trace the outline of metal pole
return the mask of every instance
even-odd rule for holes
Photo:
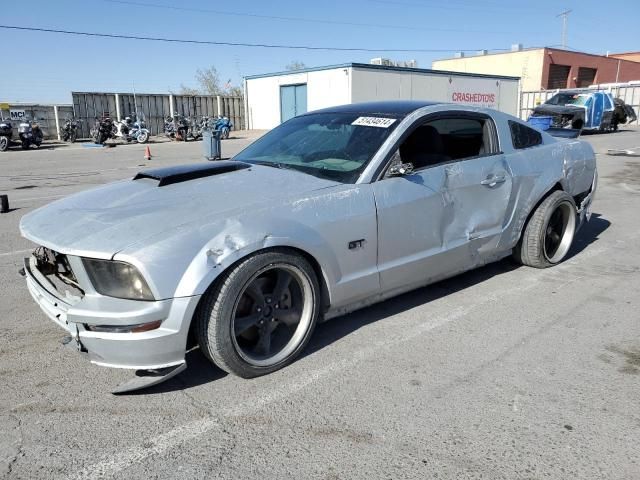
[[[136,82],[132,81],[133,94],[134,98],[134,106],[136,118],[137,121],[139,121],[137,106],[136,94],[135,87],[135,83]]]
[[[60,128],[59,117],[58,106],[54,104],[54,115],[56,127],[57,137],[58,141],[61,141]]]
[[[618,59],[617,66],[616,77],[615,82],[618,83],[619,78],[619,74],[621,61],[622,60]]]
[[[117,93],[113,95],[115,95],[116,116],[116,121],[120,122],[119,121],[121,120],[120,101],[119,103],[120,97],[118,93]]]
[[[571,10],[567,10],[555,16],[558,17],[562,17],[563,24],[562,29],[562,48],[565,49],[567,48],[567,31],[568,15],[573,11]]]

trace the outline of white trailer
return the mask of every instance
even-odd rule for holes
[[[337,105],[378,100],[427,100],[463,103],[493,108],[514,115],[518,115],[519,77],[513,77],[466,73],[354,63],[306,69],[293,72],[283,72],[245,77],[246,129],[270,129],[296,115],[310,111]]]

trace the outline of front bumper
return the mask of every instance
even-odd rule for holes
[[[114,298],[92,293],[80,298],[62,298],[49,282],[35,267],[35,262],[32,256],[24,261],[24,269],[28,290],[45,314],[74,338],[79,350],[87,352],[91,362],[102,366],[133,369],[158,369],[183,364],[190,322],[199,300],[201,296],[183,297],[149,302]],[[154,330],[137,333],[117,333],[88,331],[84,325],[133,325],[157,321],[162,320],[161,326]]]

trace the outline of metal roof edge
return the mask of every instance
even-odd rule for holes
[[[343,64],[338,64],[325,66],[315,67],[311,67],[298,70],[288,70],[262,74],[249,75],[242,77],[246,80],[276,76],[289,75],[302,73],[306,73],[316,71],[320,71],[341,68],[349,68],[354,65],[351,63],[345,63]]]
[[[362,63],[352,62],[348,63],[308,68],[290,71],[283,71],[263,74],[249,75],[244,77],[245,80],[287,75],[291,75],[342,68],[355,68],[367,70],[381,70],[401,72],[430,74],[437,75],[452,75],[469,77],[488,78],[507,80],[520,80],[520,77],[512,76],[497,75],[450,71],[408,67],[402,67],[378,65]]]
[[[485,74],[466,72],[460,72],[445,70],[440,70],[412,67],[401,67],[367,64],[353,63],[350,65],[354,68],[360,68],[374,70],[385,70],[402,72],[421,73],[448,76],[446,75],[451,75],[471,77],[487,78],[511,80],[520,80],[521,77],[500,75]]]

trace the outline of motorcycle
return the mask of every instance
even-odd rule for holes
[[[77,140],[78,121],[74,118],[67,118],[64,125],[60,129],[60,134],[63,141],[73,143]]]
[[[191,126],[189,134],[195,141],[201,138],[203,133],[203,129],[207,126],[210,118],[206,116],[202,116],[200,120],[190,121]]]
[[[5,151],[11,146],[13,133],[12,126],[9,120],[4,119],[0,119],[0,151]]]
[[[220,131],[220,139],[228,139],[230,132],[233,127],[233,125],[229,118],[225,116],[219,116],[214,125],[214,129]]]
[[[95,144],[104,144],[108,139],[115,138],[115,129],[113,121],[108,113],[105,113],[101,119],[96,118],[96,122],[90,132]]]
[[[176,140],[187,141],[190,127],[188,120],[182,115],[177,114],[172,117],[170,116],[166,118],[164,126],[164,132],[167,137],[171,138]]]
[[[23,150],[29,149],[31,145],[35,145],[38,149],[43,141],[43,133],[39,126],[37,122],[26,119],[20,123],[18,129],[18,133],[22,148]]]
[[[115,136],[128,142],[135,141],[139,143],[146,143],[149,139],[150,134],[148,129],[146,127],[144,120],[137,120],[137,116],[133,115],[134,120],[131,117],[127,117],[123,120],[114,124],[115,130]]]

